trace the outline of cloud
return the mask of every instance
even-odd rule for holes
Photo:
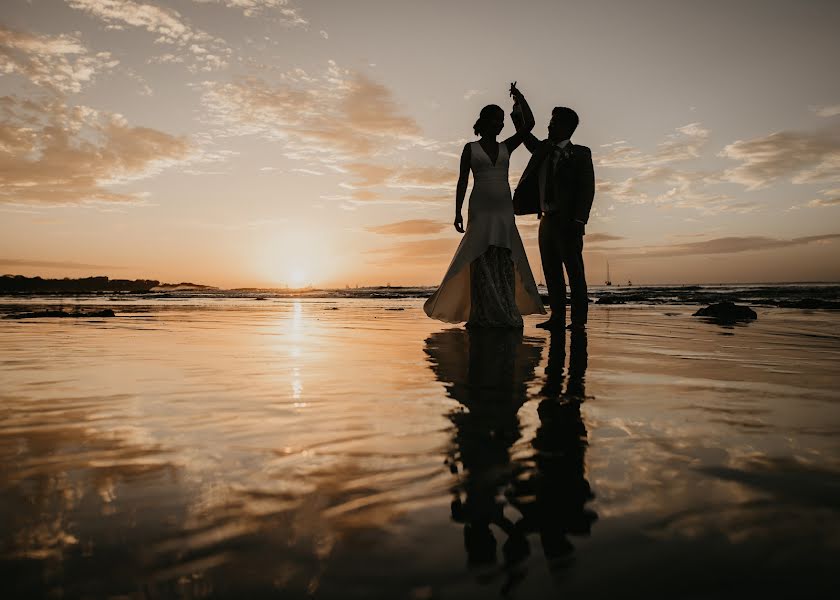
[[[240,9],[245,16],[250,17],[262,16],[267,12],[271,11],[274,15],[278,16],[284,24],[296,26],[305,26],[309,22],[301,16],[299,9],[295,7],[287,0],[192,0],[200,4],[206,4],[211,3],[218,4],[222,4],[229,8]]]
[[[425,235],[439,233],[449,225],[436,220],[424,219],[413,219],[382,225],[367,227],[366,230],[370,232],[388,235]]]
[[[429,203],[454,202],[454,194],[448,193],[436,193],[434,194],[405,194],[401,196],[401,200],[408,202]]]
[[[282,143],[287,158],[321,166],[348,176],[340,186],[352,192],[339,196],[343,201],[392,203],[399,202],[385,188],[408,190],[453,191],[457,177],[457,169],[426,165],[391,164],[396,149],[401,155],[411,148],[436,153],[442,143],[422,138],[418,124],[409,116],[403,114],[388,88],[362,74],[339,68],[334,61],[329,61],[326,71],[317,76],[298,68],[282,74],[279,81],[270,83],[258,77],[231,82],[204,82],[203,103],[212,122],[218,127],[216,136],[257,135]],[[441,201],[437,196],[416,196],[417,201]]]
[[[705,190],[708,186],[721,183],[721,174],[708,171],[693,171],[678,169],[668,166],[658,166],[644,169],[622,181],[601,180],[596,183],[596,192],[600,195],[606,195],[620,203],[633,204],[653,204],[664,209],[676,208],[697,210],[704,214],[739,213],[749,212],[760,207],[758,202],[735,202],[731,195],[720,193],[711,193]]]
[[[113,68],[120,62],[113,59],[108,52],[91,54],[77,38],[66,34],[55,36],[41,35],[8,29],[0,25],[0,75],[18,74],[26,78],[29,82],[59,93],[77,93],[99,73]]]
[[[732,254],[746,252],[787,248],[818,243],[828,243],[840,238],[840,233],[782,239],[761,236],[735,236],[716,238],[703,241],[631,248],[615,248],[610,250],[611,254],[625,258],[632,258],[636,259],[704,255]]]
[[[825,106],[815,106],[809,107],[817,116],[824,117],[831,117],[835,116],[840,115],[840,103],[835,105]]]
[[[458,173],[454,168],[440,167],[413,167],[399,170],[392,179],[390,186],[404,188],[435,189],[454,189],[457,179]]]
[[[823,197],[812,200],[806,205],[809,207],[821,207],[840,206],[840,188],[830,189],[822,190],[821,193]]]
[[[646,154],[640,150],[628,145],[622,141],[602,146],[609,148],[607,151],[598,153],[594,156],[597,166],[619,168],[650,168],[700,157],[700,151],[707,142],[710,131],[702,127],[700,123],[691,123],[678,128],[657,146],[657,150],[651,154]]]
[[[105,186],[145,177],[154,174],[170,164],[187,158],[190,148],[188,141],[151,128],[130,126],[120,115],[97,111],[85,106],[68,106],[56,100],[46,101],[21,100],[11,96],[2,96],[0,100],[0,204],[40,204],[47,205],[76,204],[88,201],[121,202],[139,202],[142,195],[113,192]]]
[[[275,228],[288,222],[288,218],[263,218],[259,219],[254,219],[238,222],[227,221],[223,222],[216,222],[197,220],[189,220],[184,222],[184,226],[198,229],[202,229],[222,231],[239,231],[256,230],[266,228],[270,229]]]
[[[397,142],[419,140],[419,127],[411,117],[400,115],[395,101],[387,88],[363,75],[338,68],[331,60],[325,73],[317,76],[298,69],[283,74],[279,83],[273,84],[259,78],[249,78],[230,83],[204,82],[203,102],[216,124],[224,128],[218,133],[229,135],[259,135],[284,142],[289,158],[318,158],[332,161],[368,157],[381,151],[392,150]]]
[[[364,189],[357,189],[352,192],[351,196],[353,200],[365,202],[378,200],[382,197],[379,193]]]
[[[195,70],[208,71],[225,67],[232,52],[224,41],[198,29],[193,28],[176,10],[129,0],[65,0],[69,6],[101,20],[111,29],[123,29],[128,26],[145,30],[156,35],[155,43],[174,45],[182,52],[189,55],[193,63],[190,69]],[[163,62],[180,62],[184,60],[183,56],[168,54],[182,60],[168,60]]]
[[[468,101],[469,100],[475,96],[482,95],[487,92],[483,90],[473,89],[468,89],[464,94],[464,100]]]
[[[384,247],[366,251],[366,254],[379,256],[369,263],[385,266],[392,266],[403,262],[415,266],[435,266],[442,267],[446,261],[451,258],[461,239],[461,237],[436,238],[401,242]]]
[[[351,174],[356,177],[355,185],[362,186],[372,186],[383,185],[393,177],[397,173],[397,168],[389,166],[364,163],[351,163],[343,166]]]
[[[738,140],[726,146],[719,155],[743,163],[726,171],[724,176],[727,180],[741,184],[752,190],[764,188],[781,178],[789,178],[794,183],[801,184],[831,181],[840,181],[840,130],[836,128],[813,132],[779,132],[750,140]]]
[[[349,163],[344,167],[355,179],[352,183],[344,185],[351,188],[360,187],[385,186],[393,188],[410,189],[445,190],[454,189],[458,173],[453,168],[424,166],[420,167],[391,166],[367,163]]]
[[[107,269],[109,270],[126,268],[120,266],[96,264],[83,263],[67,261],[51,261],[24,259],[14,259],[0,258],[0,265],[8,267],[24,267],[45,268],[68,269]]]

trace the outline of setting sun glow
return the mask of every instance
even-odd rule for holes
[[[307,229],[302,229],[295,231],[284,231],[267,240],[254,243],[254,254],[252,258],[255,278],[262,286],[299,288],[322,285],[334,274],[330,264],[329,257],[333,249],[320,238]]]

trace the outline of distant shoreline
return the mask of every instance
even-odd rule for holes
[[[228,288],[188,282],[174,283],[163,283],[158,280],[134,279],[111,279],[106,276],[92,276],[80,278],[67,278],[55,279],[8,274],[0,276],[0,295],[33,294],[53,295],[58,294],[146,293],[155,294],[169,292],[203,292],[245,294],[275,294],[292,295],[320,293],[355,295],[355,292],[369,292],[373,290],[386,290],[401,291],[434,289],[434,285],[370,285],[351,287],[308,286],[300,288],[255,286]],[[770,288],[794,286],[806,286],[823,287],[840,286],[840,281],[792,281],[788,282],[743,282],[635,284],[631,285],[619,284],[609,286],[589,284],[590,290],[623,293],[629,290],[659,290],[666,289],[683,290],[707,288]]]
[[[46,279],[38,276],[32,277],[17,275],[2,275],[0,279],[0,294],[33,293],[58,294],[67,293],[93,294],[98,293],[130,292],[134,293],[196,290],[214,290],[219,289],[212,286],[184,282],[175,284],[163,283],[157,280],[145,280],[111,279],[106,276],[95,276],[80,278]]]
[[[81,280],[41,280],[41,287],[30,288],[20,285],[15,289],[4,289],[0,285],[0,296],[13,300],[18,309],[22,299],[35,306],[41,297],[46,304],[72,298],[112,302],[123,300],[141,299],[155,302],[170,299],[182,301],[195,300],[203,301],[222,300],[260,301],[306,299],[335,300],[344,299],[403,300],[426,299],[434,292],[434,286],[374,286],[366,287],[285,289],[269,288],[238,288],[229,290],[189,283],[167,284],[149,280],[109,280],[105,278],[88,278]],[[600,286],[589,286],[590,302],[594,305],[708,305],[721,302],[728,302],[757,307],[840,310],[840,283],[783,283],[779,284],[751,284]],[[545,289],[541,288],[541,297],[546,304],[548,299]]]

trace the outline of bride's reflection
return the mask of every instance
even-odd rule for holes
[[[593,497],[585,476],[584,459],[587,435],[579,409],[584,397],[584,378],[587,362],[586,332],[572,333],[568,377],[565,368],[565,335],[560,330],[552,335],[544,385],[540,392],[539,425],[527,450],[513,461],[510,451],[522,436],[518,411],[528,398],[528,384],[535,379],[544,340],[526,336],[515,330],[451,329],[434,334],[426,340],[425,352],[437,379],[446,385],[447,394],[461,404],[447,415],[454,425],[452,443],[447,453],[447,463],[458,482],[453,486],[452,519],[464,525],[465,548],[469,565],[491,565],[497,562],[497,535],[504,535],[502,553],[508,576],[508,589],[523,574],[515,568],[530,552],[527,535],[539,533],[543,552],[551,565],[562,564],[573,549],[566,535],[587,533],[597,515],[583,506]]]
[[[458,476],[458,482],[453,486],[452,517],[456,521],[464,524],[464,542],[470,566],[496,563],[496,540],[490,525],[495,525],[508,536],[504,549],[505,554],[522,553],[521,547],[527,543],[504,513],[504,492],[525,466],[510,461],[510,448],[521,436],[518,411],[527,399],[527,385],[534,377],[541,355],[541,339],[524,337],[520,330],[470,329],[451,329],[434,334],[426,340],[426,352],[437,379],[445,384],[449,396],[462,404],[447,415],[454,425],[452,444],[448,452],[447,461],[452,472]]]

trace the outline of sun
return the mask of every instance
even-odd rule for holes
[[[300,288],[304,287],[307,283],[307,276],[306,272],[302,269],[295,269],[290,272],[287,279],[289,287],[294,288]]]
[[[320,285],[334,273],[336,268],[336,261],[331,243],[302,223],[295,229],[275,232],[262,238],[254,239],[251,246],[253,254],[250,262],[254,273],[270,287],[285,287],[296,289]]]

